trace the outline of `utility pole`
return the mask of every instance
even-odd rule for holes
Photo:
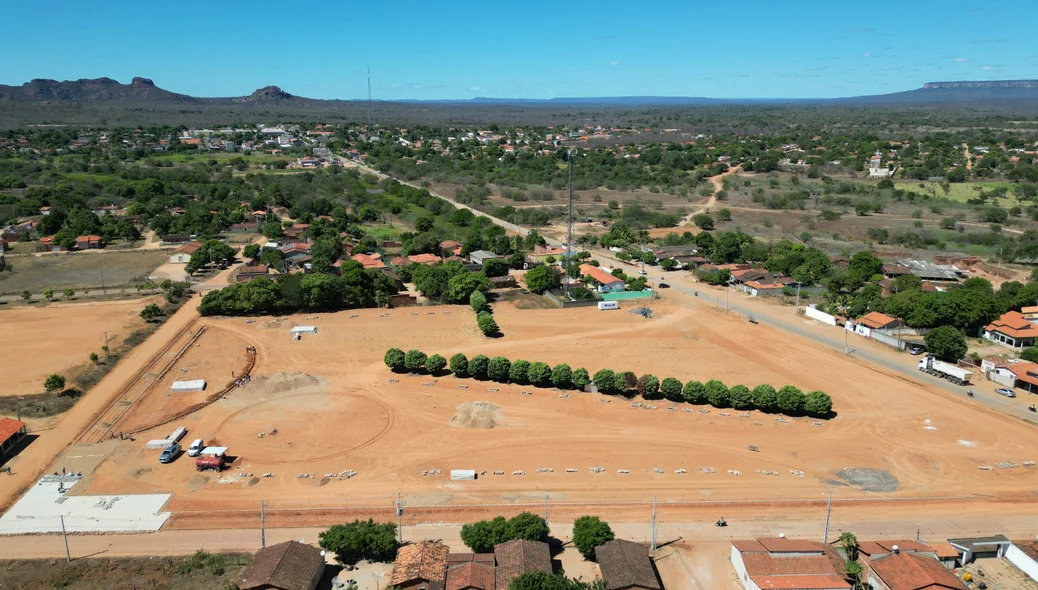
[[[265,509],[264,502],[265,501],[261,500],[261,510],[260,514],[261,534],[261,548],[265,548]]]
[[[652,557],[655,558],[656,554],[657,541],[656,520],[656,505],[657,497],[654,493],[653,499],[652,516],[651,551]]]
[[[571,266],[573,213],[574,190],[573,177],[573,150],[571,147],[568,152],[569,193],[568,208],[567,235],[565,260],[566,280],[564,287],[564,301],[569,301],[569,286],[572,279],[569,275],[569,271]]]
[[[799,308],[800,290],[801,286],[799,282],[797,285],[796,301],[795,310],[795,314],[799,313]]]
[[[402,533],[402,525],[403,503],[401,499],[401,494],[402,493],[398,492],[398,499],[396,503],[396,512],[398,519],[398,539],[401,543],[403,542]]]
[[[63,537],[67,563],[71,563],[70,554],[67,539],[67,534],[64,523],[64,515],[59,516],[60,519]]]
[[[103,347],[102,347],[106,357],[106,359],[110,358],[109,352],[108,341],[109,341],[107,331],[105,331],[104,334],[104,340]]]
[[[103,268],[100,272],[101,276],[101,280],[102,286],[103,296],[106,296],[106,289],[104,277],[104,273]]]
[[[20,423],[20,409],[21,401],[24,399],[23,396],[18,396],[17,399],[17,418],[16,418]]]
[[[549,497],[546,493],[545,498],[544,519],[546,524],[547,524],[549,516],[549,510],[548,505]]]
[[[829,526],[831,510],[831,506],[832,490],[830,489],[828,493],[827,513],[826,514],[825,527],[823,537],[823,544],[827,543],[827,541]]]
[[[845,325],[845,354],[849,354],[848,333],[848,331]]]

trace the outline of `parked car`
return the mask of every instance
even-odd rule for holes
[[[182,449],[178,443],[173,443],[166,448],[162,453],[159,458],[160,463],[166,464],[174,461],[179,455]]]
[[[1011,389],[1007,388],[999,388],[994,391],[998,394],[1002,395],[1008,398],[1016,398],[1015,392]]]
[[[926,349],[920,346],[913,346],[911,347],[910,347],[909,351],[911,355],[919,355],[924,353]]]
[[[187,453],[189,457],[197,457],[201,452],[205,446],[203,439],[195,439],[188,448]]]

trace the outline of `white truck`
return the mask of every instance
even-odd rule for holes
[[[973,374],[971,370],[953,364],[938,360],[932,354],[928,354],[918,361],[918,369],[932,375],[944,378],[958,385],[969,385]]]

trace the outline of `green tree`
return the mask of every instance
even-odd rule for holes
[[[243,256],[251,260],[256,258],[260,253],[261,247],[257,244],[249,244],[244,247],[243,252]]]
[[[305,309],[312,311],[321,311],[342,309],[346,304],[344,283],[341,277],[319,273],[308,273],[302,279],[299,286],[302,304]]]
[[[468,370],[470,375],[475,379],[484,380],[488,378],[489,358],[484,355],[476,355],[468,362]]]
[[[586,560],[595,561],[595,548],[614,539],[614,534],[609,525],[595,516],[583,516],[576,519],[573,524],[573,534],[572,539],[574,545]]]
[[[400,348],[389,348],[385,354],[384,361],[388,368],[396,372],[401,372],[405,367],[405,354]]]
[[[489,336],[498,332],[499,327],[491,314],[486,311],[482,311],[477,314],[477,325],[484,335]]]
[[[550,532],[549,527],[544,518],[529,512],[523,512],[508,520],[510,540],[521,539],[532,541],[547,542]]]
[[[449,279],[446,293],[444,297],[445,302],[450,303],[462,303],[470,300],[471,295],[475,292],[484,292],[490,289],[490,283],[486,276],[482,273],[464,272],[453,276]]]
[[[427,232],[431,230],[434,226],[434,221],[431,217],[427,216],[423,216],[415,219],[415,230],[420,233]]]
[[[668,258],[660,261],[660,265],[663,270],[667,271],[671,271],[678,267],[679,262],[673,258]]]
[[[859,545],[856,536],[851,532],[844,532],[839,536],[839,541],[849,561],[856,561],[858,557]]]
[[[805,401],[805,397],[801,390],[793,386],[787,385],[779,389],[776,395],[776,404],[778,409],[783,413],[789,415],[795,415],[802,411]]]
[[[427,360],[427,356],[424,352],[414,349],[407,351],[405,357],[404,366],[409,372],[414,373],[418,372],[424,367]]]
[[[615,392],[615,376],[612,370],[606,369],[601,369],[595,373],[593,380],[594,384],[598,387],[599,392],[604,393],[611,393]]]
[[[510,369],[510,362],[507,358],[500,356],[496,356],[491,358],[488,364],[487,374],[490,379],[502,383],[507,383],[508,381]]]
[[[658,397],[660,388],[660,382],[658,378],[650,374],[645,374],[638,378],[636,385],[636,391],[646,399],[654,399]]]
[[[715,226],[713,217],[704,213],[700,213],[693,216],[692,220],[695,225],[701,229],[706,231],[713,230]]]
[[[499,516],[491,520],[479,521],[463,525],[460,536],[464,544],[476,553],[491,553],[495,545],[506,542],[510,539],[510,532],[508,522],[504,517]]]
[[[32,295],[31,291],[27,290],[23,290],[21,294],[22,299],[27,303],[31,300],[32,296]]]
[[[450,360],[450,370],[456,377],[463,378],[468,376],[468,361],[465,355],[461,353],[455,353]]]
[[[147,322],[150,322],[163,314],[162,310],[158,305],[153,303],[145,306],[139,313],[140,317]]]
[[[766,384],[761,384],[754,388],[752,394],[752,401],[754,406],[759,410],[766,412],[774,412],[777,408],[776,390],[773,386]]]
[[[570,389],[573,385],[573,372],[568,364],[560,363],[555,366],[551,371],[552,377],[552,382],[554,386],[560,389]]]
[[[487,299],[483,293],[479,291],[474,291],[470,294],[469,302],[474,311],[477,313],[489,310]]]
[[[864,569],[861,563],[857,561],[849,561],[845,563],[845,575],[852,580],[854,585],[854,590],[862,589],[861,577],[864,573]]]
[[[483,268],[484,274],[488,277],[498,277],[508,275],[509,263],[507,259],[501,258],[495,258],[484,261]]]
[[[686,383],[683,389],[683,396],[686,402],[697,405],[701,405],[707,403],[708,399],[706,389],[703,383],[694,380]]]
[[[44,385],[48,393],[56,393],[64,390],[66,383],[66,379],[64,376],[56,374],[51,374],[46,379]]]
[[[952,326],[939,326],[927,333],[925,339],[927,350],[941,360],[953,363],[964,357],[968,350],[968,344],[965,336],[959,329]]]
[[[392,523],[376,523],[371,519],[366,521],[356,520],[351,523],[335,525],[318,535],[318,543],[320,547],[335,554],[339,562],[352,565],[361,560],[384,562],[392,561],[399,545],[396,536],[396,526]]]
[[[1038,347],[1032,347],[1024,350],[1020,353],[1020,357],[1024,360],[1032,362],[1038,362]]]
[[[90,352],[89,359],[92,364],[98,364],[99,360],[98,354],[94,352]]]
[[[751,390],[747,387],[741,384],[730,387],[729,391],[730,401],[733,408],[737,410],[748,410],[754,407]]]
[[[512,362],[509,373],[509,380],[514,383],[524,385],[528,383],[528,371],[530,366],[530,362],[522,359],[518,359]]]
[[[709,380],[704,385],[706,392],[707,399],[711,405],[717,408],[725,408],[730,406],[730,395],[727,386],[722,382],[718,380]]]
[[[582,390],[591,382],[590,376],[585,368],[581,367],[574,370],[572,376],[572,383],[575,388]]]
[[[528,379],[534,386],[541,387],[549,387],[551,384],[551,379],[552,375],[550,366],[546,362],[537,361],[530,364],[528,371]]]
[[[438,354],[434,354],[429,356],[425,364],[426,370],[432,375],[437,375],[446,367],[447,361],[444,357]]]
[[[557,289],[561,284],[561,273],[557,268],[545,265],[534,268],[527,272],[525,278],[527,287],[530,291],[538,294],[542,294],[547,290]]]
[[[585,582],[568,578],[562,573],[550,573],[539,571],[529,571],[518,576],[510,581],[506,590],[606,590],[604,581]]]
[[[832,401],[830,396],[821,391],[813,391],[806,394],[804,406],[804,410],[809,416],[821,418],[827,417],[832,407]]]
[[[662,382],[660,388],[662,393],[668,400],[672,401],[679,402],[684,400],[682,383],[678,379],[671,377],[667,377]]]
[[[48,289],[43,292],[43,294],[44,298],[49,301],[53,298],[54,294],[53,290],[49,289]]]

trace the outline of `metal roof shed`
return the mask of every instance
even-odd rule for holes
[[[206,381],[202,379],[196,379],[198,380],[180,381],[174,381],[170,389],[175,392],[204,391],[207,385]]]

